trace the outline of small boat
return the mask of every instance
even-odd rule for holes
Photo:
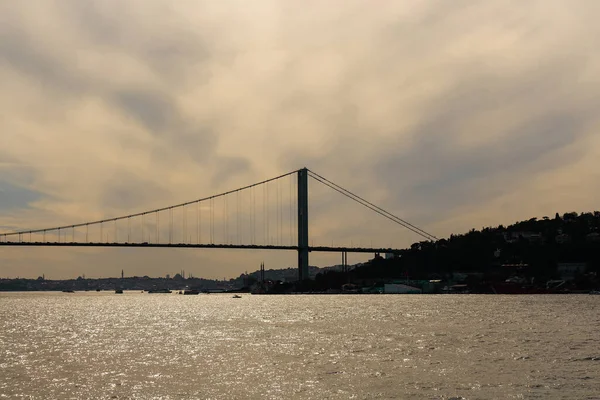
[[[123,294],[123,290],[121,289],[116,289],[115,292],[115,294]]]
[[[188,289],[190,290],[186,290],[182,293],[185,295],[198,295],[200,291],[196,290]]]
[[[171,293],[173,292],[167,289],[153,289],[148,291],[149,294],[164,293]]]
[[[593,290],[588,293],[591,295],[600,295],[600,290]]]
[[[72,290],[62,290],[63,293],[74,293],[74,291]]]
[[[242,296],[235,294],[237,295],[232,296],[232,298],[242,298]]]
[[[102,289],[98,288],[97,287],[96,292],[100,292],[101,290]]]

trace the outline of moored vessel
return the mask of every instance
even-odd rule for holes
[[[166,293],[172,293],[172,291],[168,289],[152,289],[148,291],[149,294]]]

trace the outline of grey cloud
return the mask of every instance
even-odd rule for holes
[[[304,164],[326,176],[332,170],[348,181],[349,188],[363,194],[368,198],[370,190],[385,187],[389,191],[384,206],[401,205],[405,217],[418,224],[434,222],[454,213],[457,207],[481,204],[527,183],[538,175],[570,164],[580,158],[583,148],[572,148],[585,133],[586,125],[595,120],[598,103],[585,94],[592,88],[578,84],[578,77],[586,66],[585,57],[565,57],[551,55],[540,65],[518,73],[504,76],[496,72],[492,64],[484,68],[479,64],[465,69],[463,74],[456,74],[450,88],[436,99],[425,104],[418,124],[410,133],[411,139],[401,132],[391,139],[381,140],[375,157],[352,162],[353,157],[360,155],[362,149],[369,153],[367,132],[354,116],[361,110],[340,114],[340,118],[334,118],[326,124],[333,137],[329,153],[314,153],[312,149],[298,148],[285,154],[280,160],[283,169],[295,168]],[[506,126],[500,139],[483,140],[481,144],[465,148],[463,142],[465,135],[476,136],[481,132],[464,132],[464,122],[492,111],[511,108],[516,121],[490,120],[490,129]],[[310,103],[296,99],[294,103],[308,108]]]
[[[159,139],[151,154],[153,162],[163,166],[174,167],[184,159],[183,154],[198,164],[203,165],[213,162],[216,154],[218,142],[218,134],[212,130],[210,123],[204,123],[198,122],[182,114],[178,108],[176,100],[172,97],[171,93],[147,89],[122,89],[111,93],[108,97],[113,105],[124,115],[134,119],[145,128],[153,136]]]
[[[11,211],[31,208],[31,203],[35,202],[43,198],[49,198],[51,197],[47,194],[32,188],[36,178],[35,169],[30,166],[21,163],[15,160],[10,156],[0,152],[0,211]],[[10,167],[2,167],[6,165]]]
[[[252,171],[252,165],[248,158],[242,157],[219,157],[218,163],[219,167],[217,171],[212,178],[213,186],[220,186],[236,176],[244,174],[250,174]]]
[[[507,190],[512,190],[517,182],[530,179],[537,173],[547,171],[569,161],[556,156],[549,165],[539,163],[540,158],[573,143],[575,126],[571,125],[572,119],[568,116],[555,116],[552,121],[546,121],[511,138],[501,144],[490,144],[467,151],[462,150],[450,140],[428,141],[426,137],[410,153],[392,154],[383,157],[378,166],[382,183],[390,187],[391,202],[400,203],[413,213],[420,209],[434,212],[437,218],[453,212],[454,208],[465,204],[484,202],[491,196],[498,195]],[[512,177],[509,182],[499,179],[508,174]]]
[[[193,66],[195,70],[195,78],[202,75],[208,78],[208,72],[203,68],[210,59],[211,54],[207,41],[202,35],[183,24],[164,25],[173,17],[173,12],[168,3],[162,3],[162,14],[156,15],[156,20],[150,21],[143,18],[144,13],[138,13],[134,3],[125,4],[119,1],[96,0],[81,2],[72,2],[69,10],[72,14],[72,20],[78,24],[83,35],[96,45],[108,49],[119,49],[143,61],[145,65],[157,73],[163,81],[167,82],[171,85],[183,85],[186,77],[184,72]],[[151,3],[153,8],[160,3]],[[138,5],[144,7],[143,2]]]
[[[18,184],[23,187],[27,187],[34,183],[36,176],[36,170],[33,165],[24,164],[8,154],[0,150],[0,173],[3,180],[11,184]]]
[[[168,98],[166,94],[147,90],[122,90],[113,94],[115,104],[122,110],[124,114],[132,117],[136,119],[150,131],[157,134],[167,134],[166,130],[172,125],[176,117],[176,112],[173,100]]]
[[[208,128],[198,127],[186,127],[187,122],[184,121],[169,128],[169,130],[163,133],[160,141],[152,150],[151,157],[154,164],[166,168],[174,168],[186,158],[193,160],[196,164],[204,166],[216,163],[218,139],[217,134]]]
[[[0,212],[3,212],[15,209],[19,209],[30,208],[29,204],[42,198],[43,194],[39,192],[14,185],[0,180]]]
[[[166,190],[154,181],[147,178],[141,178],[130,173],[125,172],[115,176],[106,186],[103,191],[102,204],[105,208],[127,211],[140,211],[140,205],[148,204],[152,204],[155,198],[160,197],[160,194]]]
[[[189,154],[196,161],[209,159],[208,153],[216,147],[216,135],[207,128],[197,126],[179,112],[173,93],[149,88],[111,88],[96,77],[84,77],[77,68],[76,52],[72,53],[73,57],[62,59],[50,48],[44,46],[35,30],[28,29],[24,21],[0,28],[0,64],[26,74],[34,81],[38,81],[53,97],[53,102],[78,101],[82,94],[100,97],[117,108],[126,116],[133,118],[152,133],[172,138],[164,145],[179,147]],[[182,35],[176,35],[172,32],[153,32],[153,38],[144,38],[143,33],[135,29],[136,19],[129,21],[122,19],[130,13],[114,13],[122,6],[120,2],[113,2],[113,7],[100,7],[97,1],[71,2],[62,15],[66,20],[79,26],[83,36],[90,39],[89,48],[98,48],[98,52],[107,51],[123,50],[158,72],[161,80],[170,85],[183,84],[186,75],[181,68],[195,67],[195,76],[206,73],[201,66],[209,59],[207,49],[203,44],[204,40],[196,33],[182,30]],[[167,160],[174,163],[177,156]],[[15,13],[13,19],[20,21]]]
[[[218,137],[217,133],[211,130],[210,127],[204,127],[200,126],[180,133],[179,137],[172,139],[177,142],[177,146],[187,153],[192,160],[199,164],[203,165],[215,161],[214,157],[217,151]]]
[[[577,160],[577,153],[557,151],[571,146],[582,134],[586,123],[595,117],[587,107],[578,105],[577,94],[570,95],[574,103],[561,110],[561,104],[570,98],[561,87],[548,88],[548,80],[566,76],[571,72],[569,68],[522,76],[518,79],[504,80],[493,83],[480,77],[465,81],[454,87],[458,94],[449,93],[426,111],[427,117],[415,131],[416,143],[408,149],[384,152],[374,167],[381,184],[393,183],[389,201],[402,203],[411,213],[424,209],[435,213],[437,218],[452,213],[454,208],[462,205],[482,203],[533,178],[537,175]],[[494,140],[466,149],[457,142],[462,122],[481,113],[515,103],[524,107],[515,118],[525,120],[515,128],[507,129],[502,140]],[[552,162],[544,161],[544,157],[553,154]],[[495,90],[488,91],[482,88],[491,87]],[[510,121],[496,121],[502,124]]]
[[[89,85],[84,80],[80,78],[76,72],[71,70],[52,56],[51,49],[46,49],[39,45],[38,39],[33,34],[22,31],[20,27],[4,31],[0,27],[0,64],[28,75],[32,81],[37,82],[43,87],[47,89],[58,90],[64,93],[80,93]],[[63,100],[55,98],[54,101]]]

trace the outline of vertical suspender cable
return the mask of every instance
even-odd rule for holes
[[[230,241],[229,228],[229,212],[228,199],[229,199],[228,195],[226,195],[224,196],[225,200],[225,205],[226,225],[226,242],[228,245]]]
[[[299,205],[298,196],[298,183],[296,179],[293,179],[293,195],[294,193],[293,201],[294,199],[293,208],[293,215],[294,225],[293,232],[295,236],[294,240],[297,242],[298,238],[297,236],[298,228],[298,209]]]
[[[279,245],[283,245],[283,193],[282,184],[281,180],[278,180],[279,203],[279,234],[280,238],[279,239]]]
[[[266,185],[267,184],[263,185],[263,195],[262,199],[263,203],[262,209],[263,209],[262,215],[263,237],[263,244],[267,244],[267,196]]]
[[[278,245],[279,243],[279,181],[277,181],[275,185],[275,190],[276,194],[275,205],[275,236],[274,244]]]
[[[290,175],[289,178],[289,239],[290,247],[293,243],[292,234],[292,190],[293,182],[292,175]]]
[[[277,237],[276,241],[278,246],[280,243],[280,236],[281,232],[280,227],[280,212],[281,204],[280,200],[281,194],[280,186],[281,181],[277,179],[277,199],[276,197],[277,205],[276,209],[277,213]]]
[[[278,180],[279,206],[278,204],[279,214],[279,237],[278,244],[281,245],[283,244],[283,193],[281,180]]]
[[[223,197],[225,197],[226,211],[226,236],[227,242],[225,243],[229,244],[230,242],[229,222],[229,206],[228,204],[229,200],[229,196],[227,195]]]
[[[270,223],[269,207],[269,184],[267,181],[266,188],[266,228],[267,244],[270,244],[271,240],[269,232],[270,230]]]
[[[284,216],[284,182],[280,179],[281,182],[280,187],[280,237],[281,235],[280,241],[280,245],[283,245],[284,239],[283,241],[284,235],[284,220],[283,222]]]

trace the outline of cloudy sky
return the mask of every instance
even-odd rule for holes
[[[75,223],[132,213],[207,196],[306,166],[440,237],[477,228],[562,212],[600,209],[600,47],[600,2],[594,0],[312,1],[266,0],[248,1],[88,0],[0,1],[0,232]],[[198,276],[227,278],[256,269],[263,259],[269,268],[295,266],[296,254],[247,251],[17,248],[0,248],[0,276],[54,277],[117,276],[123,267],[128,275],[163,275],[184,269]],[[311,182],[311,234],[320,243],[406,246],[420,239]],[[338,255],[312,256],[311,264],[327,265],[338,261]],[[350,263],[365,259],[350,255]]]

